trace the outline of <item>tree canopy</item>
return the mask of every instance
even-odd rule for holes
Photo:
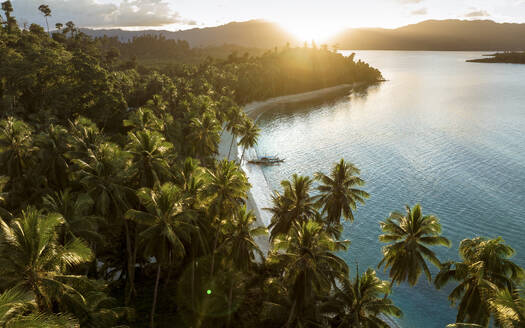
[[[282,182],[282,190],[274,192],[271,226],[263,227],[247,201],[251,185],[240,165],[242,158],[218,159],[219,142],[225,130],[238,137],[244,149],[256,145],[260,129],[241,109],[248,102],[348,83],[374,83],[381,79],[381,73],[369,65],[321,47],[271,49],[262,53],[213,57],[213,50],[189,48],[188,43],[144,35],[125,43],[109,38],[92,39],[80,31],[72,21],[57,24],[50,36],[39,24],[19,28],[10,1],[3,1],[0,31],[0,258],[0,327],[386,327],[387,318],[402,315],[390,298],[395,282],[415,284],[422,272],[431,279],[427,261],[441,269],[434,281],[438,289],[450,280],[460,284],[449,297],[454,304],[459,301],[458,322],[473,322],[485,325],[492,319],[498,327],[521,327],[523,323],[522,270],[510,260],[513,250],[499,239],[466,239],[460,246],[461,262],[443,262],[426,246],[449,245],[435,216],[423,215],[418,204],[404,214],[394,213],[381,225],[385,268],[390,269],[391,281],[383,280],[371,268],[350,277],[351,269],[339,254],[348,250],[349,241],[340,238],[349,221],[360,220],[356,214],[368,195],[358,167],[344,160],[334,164],[329,174],[320,172],[313,177],[296,175]],[[38,8],[45,19],[52,14],[52,8],[44,4]],[[166,62],[164,51],[174,58]]]

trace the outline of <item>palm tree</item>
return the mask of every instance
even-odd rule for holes
[[[169,176],[169,162],[170,152],[173,148],[173,145],[165,140],[163,136],[157,133],[146,130],[131,132],[127,135],[129,141],[126,148],[133,156],[133,163],[131,168],[134,176],[140,186],[151,188],[156,184],[159,184]]]
[[[348,268],[345,262],[334,254],[335,251],[345,250],[349,242],[334,241],[323,230],[321,225],[316,222],[311,221],[303,223],[296,229],[291,231],[289,236],[281,235],[275,242],[275,250],[281,251],[274,255],[276,260],[284,265],[284,284],[289,287],[289,296],[292,302],[292,307],[289,313],[287,324],[289,327],[312,303],[316,298],[336,286],[336,282],[342,282],[348,274]]]
[[[12,117],[8,117],[6,120],[0,121],[0,168],[4,167],[3,171],[11,178],[20,177],[29,166],[31,159],[31,154],[33,150],[32,129],[25,122],[16,119]]]
[[[85,277],[67,274],[68,269],[91,260],[92,252],[81,240],[74,238],[63,245],[59,243],[56,231],[63,223],[63,218],[57,214],[43,215],[41,211],[29,207],[26,211],[22,211],[22,217],[14,220],[9,224],[0,219],[0,252],[1,256],[0,270],[3,280],[4,287],[16,287],[33,294],[39,311],[52,312],[54,302],[66,302],[77,297],[83,300],[83,296],[72,286],[83,284]]]
[[[449,295],[449,300],[453,304],[459,301],[456,322],[478,324],[485,327],[490,323],[490,292],[498,289],[513,292],[516,284],[522,281],[524,270],[508,259],[516,252],[500,238],[488,239],[479,237],[472,239],[466,239],[462,241],[459,248],[460,262],[450,262],[443,264],[440,271],[435,278],[435,285],[439,289],[451,281],[460,282]]]
[[[354,281],[344,280],[340,287],[336,287],[336,291],[334,295],[329,297],[327,301],[323,304],[323,312],[327,313],[329,320],[333,323],[333,327],[357,327],[386,328],[391,327],[389,323],[384,320],[390,316],[401,317],[403,312],[393,304],[392,300],[388,298],[391,286],[390,282],[379,279],[373,269],[369,268],[366,272],[359,276],[358,269],[356,271],[356,277]]]
[[[233,220],[226,225],[225,230],[225,236],[224,245],[229,246],[229,252],[228,257],[232,262],[234,268],[240,272],[248,272],[249,268],[253,265],[257,254],[260,259],[264,259],[264,255],[254,239],[258,236],[267,234],[267,229],[262,226],[258,226],[254,227],[254,223],[256,222],[256,218],[253,212],[246,209],[246,206],[239,208]],[[230,286],[228,300],[230,310],[228,313],[228,327],[231,320],[233,289],[234,279],[230,279]]]
[[[191,131],[190,137],[191,139],[192,153],[198,158],[202,160],[207,158],[208,156],[216,154],[218,148],[220,128],[216,119],[211,114],[205,114],[198,118],[191,119],[190,127]]]
[[[198,165],[198,161],[188,156],[180,166],[175,167],[175,172],[173,173],[175,182],[181,189],[185,193],[187,202],[187,208],[193,208],[202,205],[202,198],[205,185],[204,180],[206,171]]]
[[[229,122],[236,119],[236,117],[240,115],[241,109],[236,104],[232,98],[222,96],[218,107],[215,112],[216,116],[219,121],[223,126],[220,134],[221,138],[225,130],[229,129]]]
[[[507,289],[494,288],[489,294],[490,295],[488,300],[489,308],[495,319],[496,324],[500,327],[507,328],[519,328],[525,326],[525,293],[523,289],[519,290],[517,289],[511,292]]]
[[[157,272],[150,321],[150,327],[154,328],[154,318],[158,292],[162,264],[166,264],[173,259],[180,260],[185,256],[186,252],[183,241],[190,239],[191,226],[186,219],[183,209],[184,200],[183,195],[179,188],[170,183],[166,183],[158,189],[154,190],[147,188],[142,188],[137,192],[137,196],[144,207],[146,211],[133,210],[128,210],[125,217],[148,227],[140,233],[140,237],[143,242],[145,255],[154,256],[156,260],[157,268]]]
[[[66,27],[63,31],[63,33],[67,33],[70,32],[71,34],[71,38],[73,38],[75,32],[77,31],[76,26],[73,21],[69,21],[65,23]]]
[[[268,228],[271,232],[270,235],[270,241],[274,240],[277,236],[283,234],[287,234],[294,226],[298,224],[297,219],[291,215],[292,201],[291,199],[282,194],[275,190],[272,196],[272,208],[267,208],[263,209],[272,213],[271,223]]]
[[[162,131],[163,125],[161,120],[155,115],[151,109],[142,108],[138,108],[137,110],[131,112],[128,118],[122,122],[125,127],[132,128],[136,130],[149,130],[158,131],[158,132]]]
[[[51,10],[48,5],[40,5],[38,8],[38,9],[42,14],[45,18],[48,34],[50,34],[50,31],[48,21],[48,17],[52,16],[51,15]]]
[[[240,163],[242,163],[246,149],[253,147],[257,144],[257,139],[260,133],[260,129],[251,119],[247,118],[244,121],[240,129],[241,137],[240,142],[239,140],[239,145],[243,147],[242,157],[241,155]]]
[[[207,175],[207,171],[198,165],[198,160],[188,157],[181,165],[174,167],[173,175],[175,184],[179,187],[183,195],[184,202],[183,206],[184,210],[188,215],[188,219],[194,227],[191,233],[191,239],[185,244],[186,250],[190,253],[191,279],[190,287],[192,304],[194,304],[195,288],[195,275],[197,268],[197,263],[196,258],[201,255],[209,253],[209,238],[211,227],[211,223],[206,214],[206,209],[208,205],[205,192],[207,186],[205,182]]]
[[[11,1],[7,0],[7,1],[2,2],[1,7],[5,14],[7,19],[10,17],[11,12],[13,12],[13,9]]]
[[[281,182],[283,189],[283,195],[276,191],[272,197],[273,207],[265,210],[272,212],[272,220],[270,225],[271,233],[270,239],[272,240],[277,236],[281,234],[287,234],[293,227],[297,227],[316,216],[316,212],[314,199],[310,194],[313,181],[309,177],[305,177],[294,174],[291,181],[286,180]]]
[[[64,223],[62,226],[65,232],[63,237],[66,241],[72,238],[80,238],[88,242],[92,245],[103,243],[103,238],[98,232],[99,223],[103,218],[92,215],[92,210],[94,202],[88,194],[78,194],[72,193],[70,189],[69,189],[44,196],[43,201],[43,205],[46,210],[51,213],[59,213],[64,219]]]
[[[245,198],[250,186],[245,174],[240,170],[239,166],[232,161],[222,160],[223,161],[217,162],[215,170],[207,170],[206,175],[206,191],[205,191],[209,198],[211,214],[223,218],[227,215],[231,215],[240,203],[241,204]]]
[[[267,229],[262,226],[255,226],[256,218],[253,212],[247,210],[246,206],[242,206],[238,210],[234,218],[225,226],[225,237],[224,244],[230,246],[230,254],[229,259],[231,259],[234,266],[240,271],[247,271],[254,262],[256,253],[263,259],[264,255],[254,239],[255,237],[267,234]]]
[[[247,119],[246,115],[242,111],[238,110],[232,112],[226,125],[226,129],[230,131],[232,138],[230,145],[227,159],[229,160],[230,158],[231,152],[233,145],[237,138],[237,135],[240,133],[241,129],[242,123],[246,121]]]
[[[0,204],[4,202],[5,202],[7,194],[4,190],[5,187],[9,181],[9,177],[5,176],[0,176]]]
[[[102,280],[90,280],[88,285],[83,286],[79,286],[82,290],[83,299],[77,299],[76,303],[68,304],[66,310],[77,318],[81,327],[92,328],[127,328],[127,326],[118,325],[121,321],[133,319],[134,314],[132,309],[125,307],[118,306],[119,302],[106,294],[107,288],[106,282]]]
[[[69,149],[68,132],[65,128],[59,125],[50,124],[47,128],[46,132],[36,135],[34,141],[34,145],[38,147],[39,171],[45,177],[50,188],[55,189],[64,189],[68,184],[69,162],[66,155]]]
[[[95,154],[104,140],[103,134],[93,122],[85,118],[81,117],[73,122],[69,122],[72,142],[71,148],[67,155],[68,158],[73,159],[78,159],[87,160]]]
[[[19,289],[13,288],[7,290],[0,294],[0,327],[20,327],[43,328],[74,328],[78,327],[77,321],[68,315],[58,315],[41,313],[35,308],[32,294]]]
[[[2,207],[3,203],[5,203],[8,195],[8,193],[3,191],[9,181],[9,178],[5,176],[0,176],[0,218],[2,218],[6,219],[11,218],[11,213],[6,209]]]
[[[209,198],[209,206],[210,214],[214,219],[216,235],[214,239],[212,260],[211,263],[211,272],[213,275],[214,267],[215,253],[219,242],[219,238],[223,221],[227,217],[232,217],[236,208],[241,204],[246,197],[246,194],[250,187],[246,176],[234,162],[226,160],[222,160],[216,164],[215,171],[207,170],[206,183],[206,188],[205,192]]]
[[[322,212],[327,214],[327,219],[329,224],[339,224],[341,216],[353,223],[354,217],[352,210],[356,210],[357,203],[365,204],[365,199],[370,195],[364,191],[357,188],[358,186],[362,186],[366,183],[359,177],[360,171],[353,164],[345,162],[343,158],[333,167],[329,176],[321,172],[315,173],[315,179],[321,182],[317,188],[320,192],[318,199],[318,205],[322,208]]]
[[[2,10],[3,10],[6,17],[6,25],[8,34],[12,32],[15,26],[16,27],[17,26],[16,21],[16,20],[11,14],[13,11],[13,7],[11,1],[8,0],[1,3]]]
[[[391,243],[383,248],[383,258],[377,267],[385,266],[385,270],[390,268],[389,275],[393,282],[399,283],[406,281],[413,286],[418,282],[419,277],[423,271],[430,282],[432,278],[430,271],[426,263],[425,259],[429,261],[438,268],[442,265],[435,253],[426,246],[435,246],[439,245],[449,247],[451,244],[449,240],[441,236],[441,226],[438,218],[432,215],[423,216],[421,206],[417,203],[412,209],[406,205],[406,214],[404,215],[398,212],[391,213],[389,217],[386,221],[379,223],[384,234],[379,236],[380,242]]]
[[[329,327],[329,322],[322,311],[320,300],[324,297],[319,296],[319,301],[306,304],[302,314],[294,314],[290,321],[290,315],[293,311],[297,312],[297,306],[295,301],[289,297],[288,287],[282,280],[276,279],[268,279],[264,284],[264,290],[267,291],[267,300],[264,301],[260,310],[259,318],[261,326],[268,327],[284,327],[288,326],[297,327]]]
[[[104,143],[97,148],[95,153],[91,153],[86,161],[78,159],[73,160],[78,169],[75,173],[75,177],[77,178],[94,201],[97,212],[103,216],[116,218],[114,217],[127,208],[127,203],[126,194],[132,190],[124,185],[129,178],[130,154],[122,150],[116,145],[108,143]]]
[[[85,192],[93,199],[96,214],[106,218],[110,223],[123,224],[126,242],[127,264],[127,269],[128,293],[126,297],[126,304],[128,304],[134,292],[134,280],[136,251],[137,247],[133,247],[131,240],[131,233],[128,221],[124,219],[124,213],[129,207],[129,199],[133,193],[132,189],[127,186],[127,182],[129,179],[129,169],[131,155],[121,149],[116,145],[108,143],[102,143],[95,150],[87,149],[86,159],[74,159],[73,162],[78,168],[74,176],[84,188]]]

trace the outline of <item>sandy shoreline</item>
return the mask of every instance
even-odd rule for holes
[[[276,106],[281,105],[309,101],[328,96],[352,89],[360,84],[354,83],[356,84],[344,84],[332,87],[312,91],[303,93],[284,96],[273,98],[263,101],[253,102],[245,106],[244,109],[247,115],[254,119],[256,118],[266,111],[276,107]]]
[[[272,207],[272,191],[264,175],[262,167],[257,165],[249,164],[245,159],[241,165],[241,167],[246,174],[252,187],[248,193],[247,204],[248,209],[252,210],[257,218],[257,225],[268,227],[271,222],[271,214],[263,209]],[[313,100],[350,90],[362,84],[344,84],[333,87],[297,94],[273,98],[264,101],[251,103],[245,106],[244,110],[248,116],[255,120],[263,113],[276,107],[282,105]],[[228,131],[224,131],[220,140],[218,158],[221,159],[227,158],[231,142],[233,137]],[[269,240],[267,236],[260,236],[256,240],[263,253],[267,254],[270,248]],[[234,159],[239,161],[242,153],[242,148],[234,144],[231,150],[230,160]],[[246,150],[244,157],[246,159],[258,158],[256,150],[252,148]]]

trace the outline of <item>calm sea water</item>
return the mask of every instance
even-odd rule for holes
[[[335,99],[315,104],[279,108],[262,116],[258,122],[262,130],[257,152],[287,158],[283,165],[265,168],[265,175],[272,189],[280,189],[279,182],[295,173],[310,175],[318,171],[328,172],[333,163],[343,158],[357,165],[367,183],[365,188],[371,195],[365,206],[358,207],[354,224],[346,223],[344,237],[353,241],[349,251],[340,254],[354,271],[358,262],[361,272],[368,266],[376,267],[381,258],[381,250],[379,221],[384,220],[392,210],[402,210],[405,204],[422,203],[424,213],[435,214],[441,219],[444,235],[453,241],[453,247],[435,249],[442,260],[457,259],[457,248],[462,239],[476,236],[501,237],[517,251],[514,261],[525,267],[525,65],[465,63],[465,59],[478,58],[482,53],[464,52],[426,52],[358,51],[356,56],[381,70],[388,82]],[[402,327],[444,327],[455,320],[456,310],[450,306],[447,297],[449,289],[437,291],[423,279],[414,289],[404,285],[395,287],[392,299],[404,310],[404,317],[398,321]]]

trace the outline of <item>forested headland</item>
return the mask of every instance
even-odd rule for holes
[[[512,262],[514,250],[501,239],[475,238],[461,241],[458,262],[435,257],[434,248],[452,245],[442,234],[438,217],[424,213],[417,203],[402,212],[394,212],[380,223],[384,258],[378,266],[388,272],[388,279],[382,280],[372,268],[349,267],[337,254],[346,250],[351,241],[341,240],[344,220],[353,221],[358,204],[364,204],[368,196],[359,169],[344,159],[312,177],[294,175],[273,195],[272,222],[268,228],[255,226],[256,217],[244,204],[251,184],[236,161],[216,160],[219,141],[225,129],[238,136],[242,147],[252,147],[257,141],[258,127],[242,112],[242,106],[251,101],[354,82],[372,83],[382,78],[378,69],[318,46],[273,48],[258,56],[233,54],[224,58],[213,58],[180,42],[145,36],[124,44],[110,38],[94,39],[80,32],[73,22],[58,24],[53,31],[36,24],[21,29],[12,13],[11,1],[3,1],[0,36],[0,327],[388,327],[388,318],[403,315],[389,297],[399,283],[415,284],[425,278],[437,286],[454,285],[449,301],[458,308],[457,322],[504,327],[524,326],[523,269]],[[271,250],[264,255],[254,238],[265,234],[271,241]],[[156,59],[153,50],[168,53],[173,60],[158,66],[150,64]],[[43,26],[52,8],[42,4]],[[432,276],[430,266],[436,267],[438,273]],[[183,60],[198,54],[199,60]]]
[[[500,52],[485,56],[488,58],[475,59],[471,60],[467,60],[467,62],[484,63],[500,63],[521,64],[525,64],[525,52]]]

